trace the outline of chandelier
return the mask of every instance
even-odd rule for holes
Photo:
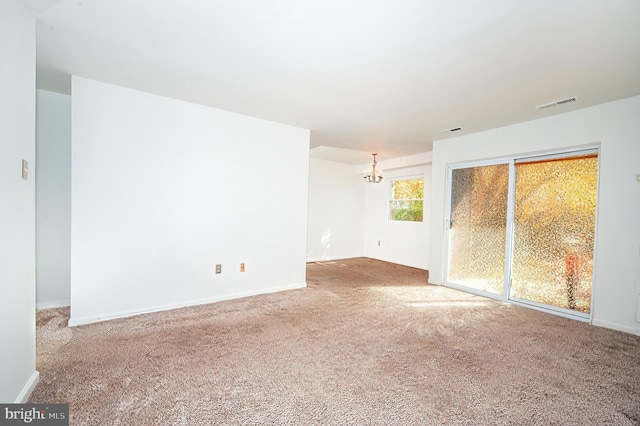
[[[375,154],[372,154],[374,159],[373,160],[372,169],[365,174],[364,178],[365,182],[370,183],[378,183],[382,180],[383,176],[381,171],[376,171],[376,167],[377,163],[376,159],[377,153],[373,153]]]

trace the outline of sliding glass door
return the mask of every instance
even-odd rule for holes
[[[588,318],[591,310],[591,289],[595,226],[598,158],[596,149],[555,155],[513,159],[497,164],[451,167],[449,176],[450,195],[448,227],[447,285],[500,299],[507,299],[545,309],[558,311],[572,316]]]
[[[590,314],[592,267],[594,245],[598,159],[596,153],[585,154],[515,161],[515,204],[514,235],[511,290],[510,298]]]
[[[508,198],[509,164],[495,164],[491,165],[452,169],[450,177],[451,181],[451,206],[448,224],[449,232],[449,255],[448,282],[457,285],[484,292],[501,295],[504,291],[505,267],[505,253]]]

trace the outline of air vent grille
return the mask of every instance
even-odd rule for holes
[[[573,98],[569,98],[555,102],[558,104],[556,105],[560,105],[577,101],[577,98],[575,97],[571,97]]]
[[[536,106],[536,109],[544,109],[552,107],[558,106],[577,101],[577,97],[570,97],[572,98],[568,98],[548,103]]]
[[[437,133],[441,133],[456,132],[462,130],[462,128],[460,127],[457,127],[453,128],[444,129],[437,131]]]

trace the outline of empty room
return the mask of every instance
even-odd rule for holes
[[[351,1],[5,0],[0,5],[0,85],[1,286],[0,423],[108,425],[313,424],[569,424],[634,425],[640,422],[640,28],[640,4],[637,0],[589,1]]]

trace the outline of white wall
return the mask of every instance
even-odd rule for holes
[[[36,187],[36,305],[38,309],[51,307],[68,306],[70,301],[71,214],[71,96],[41,90],[37,90],[36,117],[36,152],[38,167]]]
[[[434,283],[442,283],[444,276],[444,217],[447,164],[538,152],[601,143],[599,164],[599,190],[593,287],[594,299],[592,315],[594,324],[640,334],[640,324],[636,320],[637,301],[640,290],[640,222],[638,214],[640,210],[640,182],[636,182],[636,176],[640,171],[640,96],[630,98],[572,112],[434,143],[433,160],[433,207],[432,211],[430,281]]]
[[[389,164],[380,162],[384,177],[382,183],[365,185],[366,195],[364,219],[365,223],[364,256],[372,258],[423,269],[430,269],[429,254],[429,249],[431,210],[431,165],[427,164],[388,170]],[[388,208],[391,192],[391,179],[396,177],[423,177],[425,185],[423,222],[412,222],[390,221],[388,217]]]
[[[5,0],[0,3],[0,52],[3,62],[0,70],[0,216],[0,314],[2,350],[0,350],[0,402],[5,403],[25,402],[39,378],[35,366],[35,158],[35,18],[22,0]],[[21,159],[27,160],[32,172],[27,181],[21,178]]]
[[[309,174],[309,207],[307,237],[307,261],[332,260],[363,256],[364,220],[364,181],[357,175],[355,166],[336,162],[311,158]]]
[[[309,150],[309,130],[301,129],[80,78],[72,77],[72,140],[71,325],[113,317],[305,286]],[[215,264],[223,264],[223,274],[214,274]],[[246,262],[246,273],[239,272],[240,262]]]

